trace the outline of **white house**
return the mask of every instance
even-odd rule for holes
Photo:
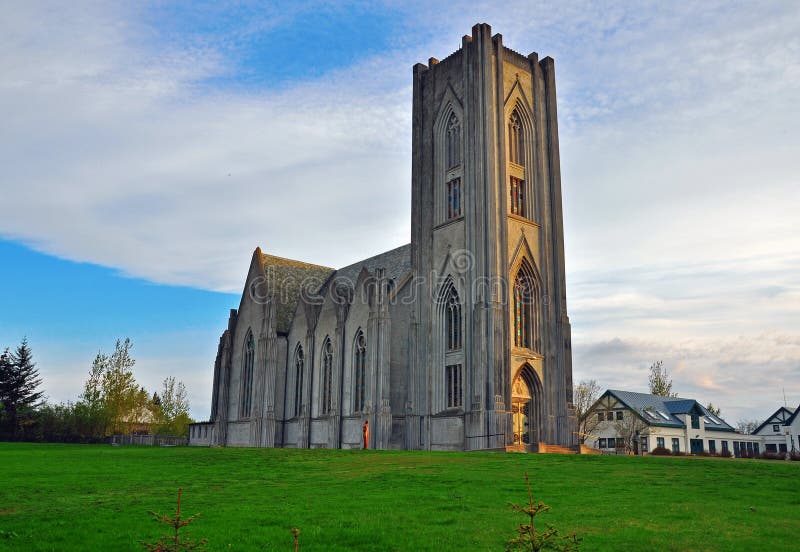
[[[592,405],[587,416],[594,416],[596,425],[585,436],[587,445],[605,452],[629,448],[636,454],[647,453],[658,447],[666,448],[672,451],[693,454],[705,452],[714,453],[729,451],[736,457],[758,455],[763,449],[763,439],[756,435],[742,435],[721,418],[711,413],[697,401],[693,399],[662,397],[649,394],[617,390],[608,390]]]
[[[799,417],[800,407],[793,409],[781,407],[756,428],[752,435],[761,436],[766,452],[794,452],[800,450],[800,415]]]

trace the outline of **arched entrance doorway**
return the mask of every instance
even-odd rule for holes
[[[525,364],[518,372],[512,383],[512,408],[513,430],[513,445],[537,445],[540,438],[541,406],[541,383],[536,373],[530,365]]]

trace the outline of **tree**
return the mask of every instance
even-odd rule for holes
[[[579,432],[578,437],[580,443],[584,443],[590,433],[595,430],[599,423],[597,415],[590,415],[589,409],[593,406],[599,396],[601,391],[600,387],[595,380],[582,380],[576,387],[574,393],[574,405],[579,426],[578,428]]]
[[[632,410],[626,410],[623,414],[623,419],[615,421],[614,426],[617,436],[623,440],[625,452],[631,452],[636,450],[636,442],[642,431],[648,427],[646,423]],[[619,449],[619,444],[616,445]]]
[[[737,423],[737,430],[744,434],[749,434],[753,433],[760,424],[758,420],[752,420],[740,419]]]
[[[140,389],[135,380],[132,370],[135,362],[130,353],[132,346],[130,339],[126,338],[124,342],[117,340],[114,353],[110,356],[99,353],[95,361],[102,366],[102,384],[103,402],[110,424],[110,428],[113,433],[126,433],[130,427],[130,422],[139,420],[134,418],[141,400]],[[145,393],[145,397],[149,400],[149,395]]]
[[[721,415],[721,410],[719,407],[715,407],[710,401],[705,407],[708,412],[715,416],[720,417]]]
[[[22,436],[22,429],[31,419],[33,411],[38,405],[44,393],[37,390],[41,384],[41,379],[33,361],[31,349],[25,337],[20,344],[12,354],[7,348],[0,356],[0,402],[3,406],[3,429],[9,438],[16,440]]]
[[[189,416],[189,403],[186,390],[183,383],[170,376],[163,381],[163,388],[160,397],[160,403],[158,410],[157,420],[159,426],[157,432],[172,435],[183,435],[187,432],[188,424],[192,422]]]
[[[672,381],[663,365],[663,361],[657,361],[651,365],[650,369],[649,382],[650,394],[665,397],[677,397],[677,393],[672,393]]]
[[[76,416],[78,420],[79,432],[85,440],[96,440],[105,437],[109,424],[109,414],[106,408],[103,391],[103,379],[105,368],[106,357],[98,353],[94,360],[87,380],[84,385],[84,390],[79,401],[75,406]]]

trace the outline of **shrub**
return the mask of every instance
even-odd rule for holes
[[[650,454],[652,455],[659,456],[667,456],[671,455],[671,451],[668,449],[664,447],[657,447],[652,450]]]
[[[733,457],[733,453],[729,450],[722,450],[716,455],[722,458],[731,458]]]
[[[800,461],[800,452],[794,451],[790,453],[790,460],[795,461]]]
[[[670,454],[672,454],[672,456],[686,456],[687,454],[686,452],[680,451],[674,451]]]
[[[760,458],[766,460],[781,460],[785,459],[785,453],[775,452],[769,452],[765,451],[760,454]]]

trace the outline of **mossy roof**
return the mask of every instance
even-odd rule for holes
[[[379,268],[385,269],[387,278],[397,281],[407,274],[411,268],[410,243],[349,265],[338,270],[328,267],[261,253],[262,263],[266,276],[268,291],[277,301],[276,313],[277,319],[276,330],[280,333],[288,333],[303,290],[313,294],[324,293],[329,282],[334,281],[354,286],[362,269],[372,272]]]
[[[265,272],[268,292],[277,300],[276,311],[276,330],[280,333],[287,333],[291,326],[295,311],[303,289],[314,291],[319,289],[335,271],[331,268],[295,260],[261,253],[262,263]]]

